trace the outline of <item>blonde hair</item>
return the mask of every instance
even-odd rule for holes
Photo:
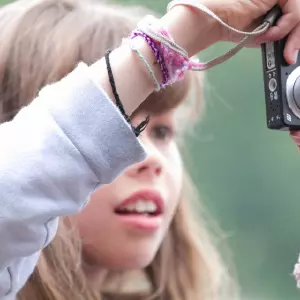
[[[50,245],[43,250],[38,264],[34,272],[18,296],[20,300],[92,300],[101,299],[101,295],[110,299],[159,299],[182,300],[209,299],[234,298],[232,281],[206,226],[205,218],[198,217],[196,222],[188,203],[195,194],[186,173],[181,198],[176,213],[169,230],[153,262],[138,275],[144,274],[150,289],[139,293],[126,293],[121,285],[130,279],[129,272],[122,273],[119,292],[111,292],[119,282],[117,273],[110,273],[103,287],[95,288],[90,286],[83,270],[82,251],[81,241],[76,231],[71,228],[69,218],[62,219],[57,235]],[[129,9],[84,1],[68,0],[39,0],[37,1],[20,1],[9,5],[0,10],[0,87],[1,93],[0,122],[10,120],[20,108],[29,103],[43,86],[60,79],[75,68],[79,61],[91,64],[102,57],[107,48],[116,48],[120,43],[122,38],[127,36],[134,27],[140,16],[139,9]],[[188,75],[185,80],[165,89],[161,92],[152,94],[138,109],[156,113],[160,113],[178,106],[184,98],[190,96],[190,91],[198,93],[198,98],[203,89],[196,76]]]

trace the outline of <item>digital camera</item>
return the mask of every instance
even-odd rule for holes
[[[266,111],[267,127],[271,129],[280,130],[293,130],[300,129],[300,56],[298,55],[297,63],[294,65],[288,65],[283,57],[284,47],[286,42],[286,38],[279,41],[262,44],[262,56],[264,80],[265,95]]]

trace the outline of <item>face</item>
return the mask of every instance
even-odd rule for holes
[[[180,156],[175,140],[176,133],[175,122],[175,112],[171,111],[158,116],[152,116],[148,125],[141,135],[141,140],[147,151],[148,155],[146,160],[132,166],[126,170],[111,184],[103,186],[92,195],[89,203],[83,211],[75,217],[80,234],[84,242],[84,253],[87,260],[92,266],[98,266],[106,269],[117,270],[140,268],[147,266],[153,259],[167,231],[177,206],[182,186],[182,168]],[[138,123],[145,118],[145,114],[139,114],[133,119],[133,123]]]

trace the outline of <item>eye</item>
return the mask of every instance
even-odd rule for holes
[[[156,139],[162,141],[166,141],[172,139],[174,135],[174,131],[173,128],[167,125],[159,124],[155,125],[153,125],[151,129],[151,136]]]

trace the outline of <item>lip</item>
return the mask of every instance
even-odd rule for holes
[[[162,216],[164,212],[165,207],[163,199],[159,192],[152,190],[143,190],[137,192],[133,194],[116,207],[116,209],[134,202],[138,200],[151,200],[156,204],[158,213],[154,216],[150,216],[141,214],[131,214],[125,215],[117,214],[118,217],[125,225],[136,228],[136,229],[152,231],[157,230],[161,226],[162,222]]]
[[[158,230],[161,226],[162,222],[163,221],[161,216],[150,217],[142,215],[117,215],[119,220],[126,226],[128,226],[135,229],[146,231],[154,231]]]

